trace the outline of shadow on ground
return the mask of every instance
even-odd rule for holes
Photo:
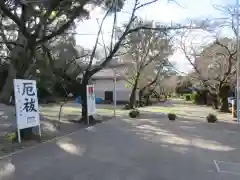
[[[188,154],[196,150],[200,153],[200,152],[205,153],[203,159],[208,158],[212,159],[217,158],[225,159],[229,161],[229,156],[231,161],[239,161],[240,163],[240,158],[236,157],[240,147],[240,137],[239,135],[240,127],[236,124],[224,122],[219,121],[219,122],[214,124],[210,124],[206,122],[205,118],[195,119],[186,118],[180,117],[174,122],[169,121],[165,115],[152,115],[150,119],[148,115],[144,115],[135,123],[137,124],[133,123],[133,127],[132,131],[146,140],[153,142],[161,143],[161,145],[170,148],[175,151]],[[196,149],[202,149],[200,151]],[[226,154],[226,157],[223,155]]]
[[[54,178],[61,180],[69,179],[72,180],[82,179],[115,180],[153,180],[157,179],[168,180],[217,180],[238,180],[239,176],[231,174],[218,173],[212,160],[240,161],[239,152],[239,127],[233,124],[222,122],[214,124],[209,124],[202,120],[194,120],[179,118],[174,122],[170,122],[165,115],[156,114],[142,113],[141,117],[137,119],[130,119],[126,117],[122,119],[117,119],[100,124],[88,130],[81,130],[75,134],[53,141],[52,143],[44,144],[34,149],[28,150],[18,155],[2,160],[0,165],[4,169],[0,174],[0,180],[15,179],[21,180],[40,179],[51,180],[54,173]]]

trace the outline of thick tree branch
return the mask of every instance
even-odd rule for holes
[[[26,38],[30,38],[31,36],[28,32],[24,23],[25,22],[22,22],[20,18],[14,14],[5,6],[4,1],[0,1],[0,9],[4,14],[5,15],[9,17],[14,23],[16,23],[20,31]]]
[[[194,27],[192,26],[182,26],[176,25],[178,26],[161,27],[153,27],[141,26],[134,28],[128,30],[127,34],[132,34],[130,33],[136,32],[140,30],[149,30],[158,31],[164,33],[166,36],[168,32],[172,30],[177,30],[192,29],[200,29],[203,27],[199,26]]]
[[[145,90],[149,87],[155,84],[159,78],[160,72],[161,72],[161,68],[159,68],[155,77],[152,81],[150,81],[147,85],[143,87],[140,91],[142,91],[143,94]]]
[[[114,39],[115,41],[114,34],[116,34],[116,29],[117,23],[116,25],[117,21],[117,4],[116,6],[117,0],[115,0],[114,2],[113,0],[113,5],[112,5],[114,8],[114,15],[112,29],[111,36],[110,51],[112,51],[113,46],[113,42],[115,42]]]
[[[18,46],[24,48],[24,46],[22,44],[17,43],[16,41],[7,41],[6,39],[5,40],[3,39],[4,41],[3,42],[0,42],[0,44],[5,44],[7,47],[8,45],[15,45],[15,46]],[[9,50],[13,49],[11,47],[8,47]],[[9,48],[10,48],[10,49]]]

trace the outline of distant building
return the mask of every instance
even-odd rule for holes
[[[114,98],[114,79],[115,73],[114,73],[116,70],[116,101],[119,103],[124,103],[128,102],[131,94],[131,87],[129,87],[129,83],[127,83],[126,78],[126,67],[133,65],[131,61],[126,62],[122,62],[119,58],[115,58],[110,61],[110,62],[106,67],[98,72],[92,76],[90,81],[95,85],[95,89],[96,97],[108,102],[113,102]],[[88,56],[84,62],[80,57],[80,59],[76,59],[77,64],[81,67],[82,71],[84,71],[84,69],[88,68],[88,63],[86,63],[90,60],[88,58],[87,60]],[[101,60],[94,58],[92,68],[97,67],[101,64]],[[81,54],[86,54],[86,53],[82,47],[78,46],[76,46],[77,51]],[[81,78],[82,74],[77,77]],[[138,92],[136,96],[138,100]]]
[[[113,61],[112,63],[111,63],[105,68],[101,70],[92,76],[90,82],[91,83],[95,85],[95,89],[96,97],[108,102],[113,102],[114,100],[114,75],[115,77],[114,69],[116,72],[116,101],[119,103],[124,103],[128,102],[131,94],[131,88],[128,84],[126,80],[126,72],[125,70],[126,66],[130,66],[132,64],[128,63],[117,63]],[[83,69],[88,67],[87,66],[87,65],[82,64],[81,66]],[[96,66],[100,65],[97,63],[92,66],[98,67]],[[138,94],[137,92],[136,97],[138,100]],[[81,78],[81,75],[78,77]]]
[[[112,69],[104,69],[93,75],[91,79],[94,85],[95,85],[95,89],[96,97],[100,98],[106,101],[113,102],[114,98],[114,70]],[[119,103],[123,103],[128,102],[131,94],[131,88],[129,88],[128,89],[127,84],[124,74],[119,73],[120,70],[118,68],[116,75],[116,101]]]

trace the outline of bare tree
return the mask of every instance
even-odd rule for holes
[[[227,97],[228,99],[228,94],[230,87],[230,81],[232,77],[235,73],[234,67],[235,61],[236,49],[233,45],[234,43],[232,39],[213,37],[215,39],[207,43],[209,44],[201,44],[198,48],[194,47],[193,43],[189,42],[188,38],[190,34],[185,31],[181,37],[180,47],[184,54],[186,58],[192,66],[195,71],[200,83],[205,87],[208,87],[210,92],[216,93],[220,101],[221,106],[219,110],[229,112]]]
[[[161,60],[157,66],[155,63],[153,63],[155,67],[153,72],[154,72],[151,78],[146,78],[147,82],[143,85],[145,86],[140,87],[139,94],[140,104],[142,101],[142,97],[146,98],[145,99],[145,104],[148,105],[149,103],[150,96],[154,94],[156,96],[160,99],[160,97],[161,89],[164,89],[162,88],[159,87],[163,87],[163,79],[166,79],[173,71],[172,67],[167,58]],[[156,90],[159,89],[159,91]]]
[[[175,73],[173,68],[173,71],[174,72],[166,73],[166,75],[164,75],[160,82],[160,86],[159,84],[160,89],[165,89],[165,91],[166,91],[173,94],[173,92],[174,94],[179,81],[179,76],[176,72]]]
[[[170,55],[171,48],[170,41],[167,37],[165,32],[158,31],[146,29],[143,29],[136,32],[129,34],[126,38],[124,42],[125,44],[124,49],[126,50],[125,61],[129,61],[133,63],[133,66],[127,68],[127,76],[128,81],[132,84],[132,90],[129,103],[130,108],[134,108],[136,100],[136,92],[139,87],[139,82],[141,81],[143,82],[146,77],[149,76],[149,71],[154,80],[148,87],[147,84],[143,85],[147,87],[142,87],[141,94],[150,86],[156,82],[161,71],[161,67],[166,60],[166,56]],[[138,20],[132,24],[133,28],[143,26],[149,27],[153,27],[152,22],[145,22]],[[154,62],[160,68],[156,70],[153,64]]]

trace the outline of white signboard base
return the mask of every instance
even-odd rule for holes
[[[22,129],[24,129],[38,126],[39,130],[39,136],[41,136],[40,120],[39,115],[38,99],[37,94],[36,81],[34,80],[14,79],[14,92],[15,98],[16,116],[18,132],[18,139],[19,143],[21,142],[20,131]]]
[[[95,98],[94,85],[87,85],[87,116],[96,114],[96,103]],[[88,125],[89,123],[89,118],[88,120]]]

